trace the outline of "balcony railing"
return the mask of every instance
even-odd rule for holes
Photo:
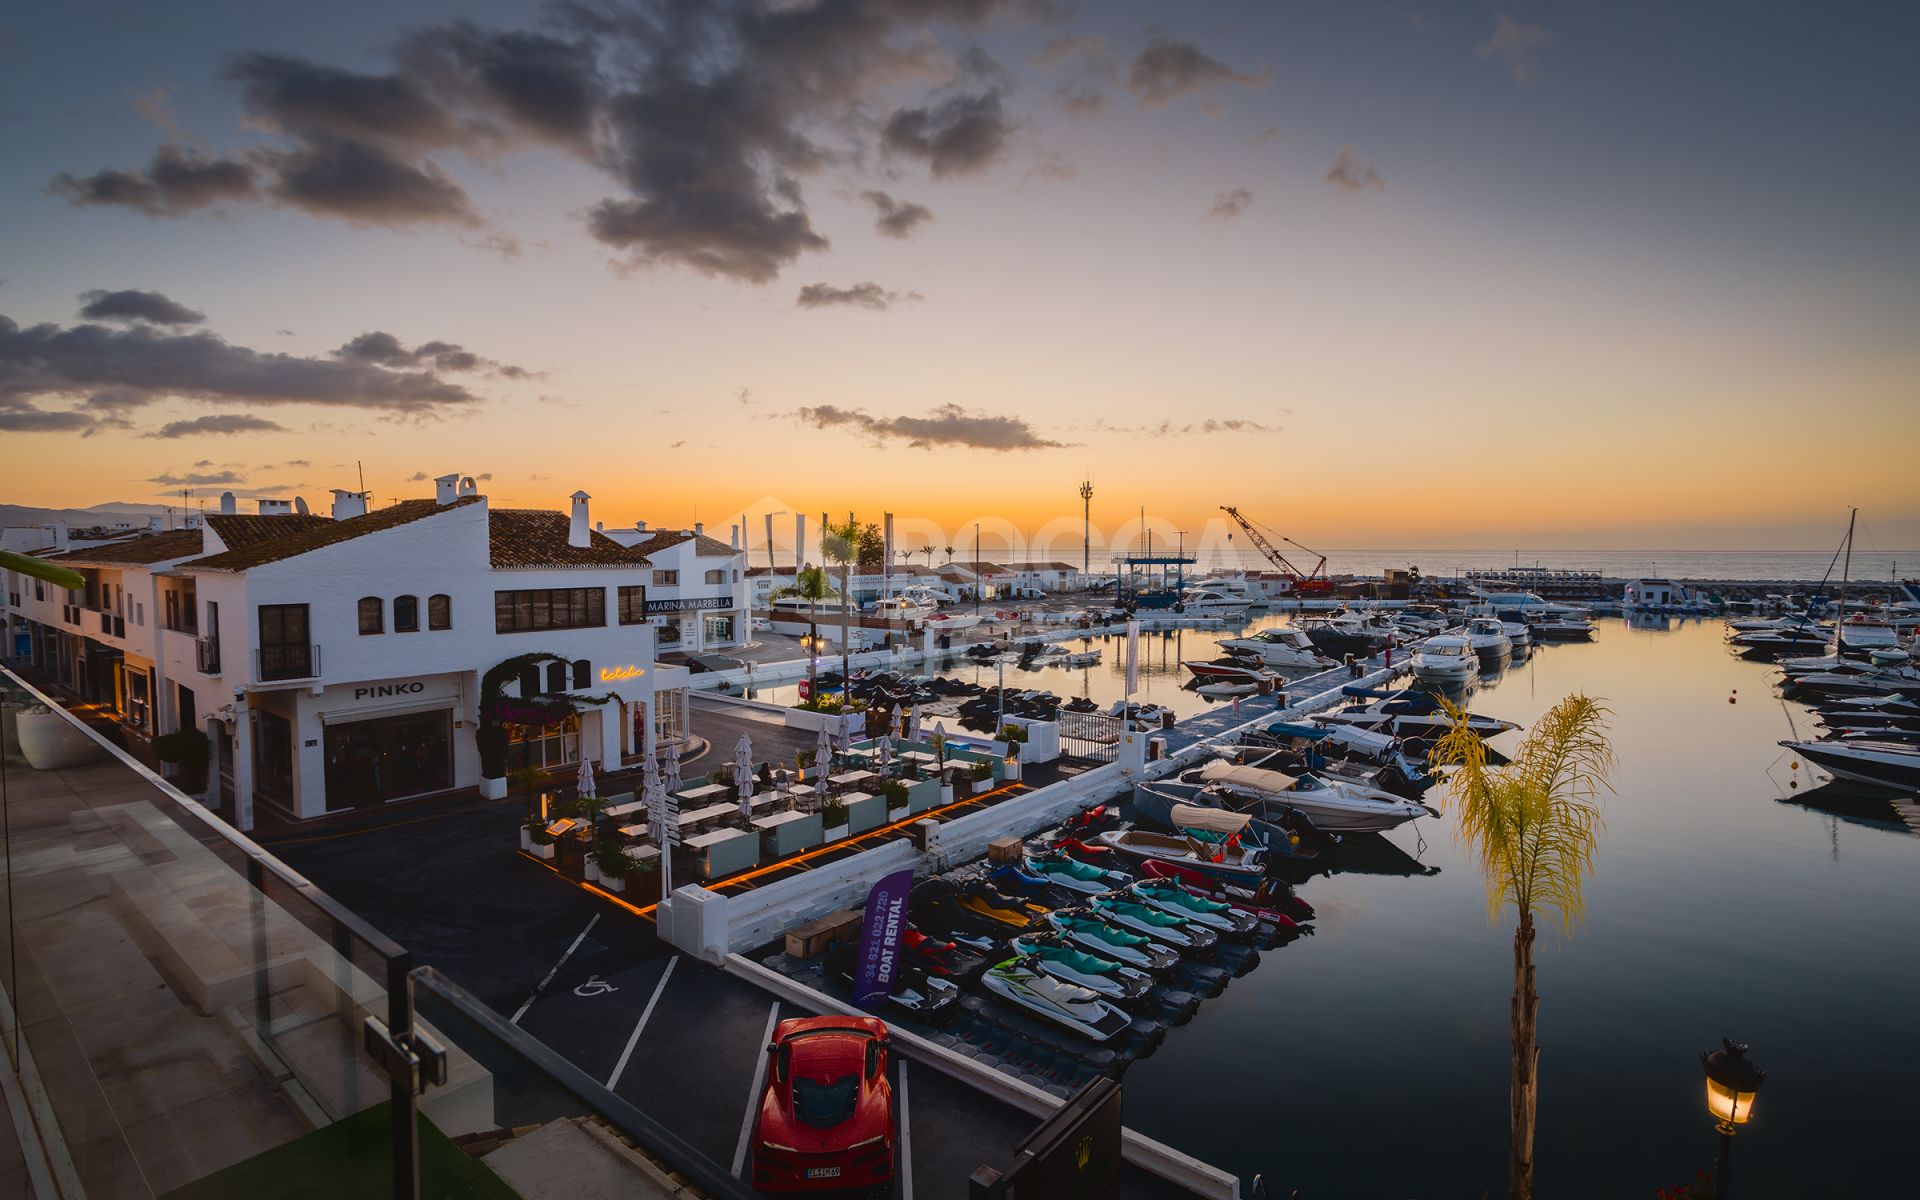
[[[256,649],[256,677],[263,682],[299,680],[314,678],[320,674],[321,650],[318,644],[294,643],[290,644],[267,644]]]
[[[200,673],[211,676],[221,675],[221,661],[220,642],[217,636],[210,635],[196,639],[196,664]]]

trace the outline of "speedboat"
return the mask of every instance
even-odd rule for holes
[[[1442,711],[1432,696],[1409,689],[1385,692],[1351,684],[1342,689],[1344,695],[1368,701],[1311,717],[1316,724],[1350,726],[1393,735],[1414,746],[1429,745],[1452,728],[1452,720]],[[1485,739],[1520,727],[1514,723],[1478,714],[1468,714],[1468,729]]]
[[[1229,937],[1249,937],[1258,932],[1259,920],[1249,913],[1222,902],[1196,895],[1174,882],[1166,880],[1143,880],[1132,884],[1125,893],[1144,904],[1198,923]]]
[[[1013,1003],[1093,1041],[1103,1042],[1127,1030],[1132,1025],[1132,1017],[1090,989],[1058,979],[1039,970],[1029,960],[1009,959],[986,972],[981,979],[986,988]]]
[[[1392,629],[1375,627],[1358,613],[1342,612],[1321,617],[1296,618],[1295,623],[1321,652],[1334,656],[1347,654],[1366,655],[1385,645]]]
[[[933,606],[921,603],[903,595],[876,599],[865,607],[869,615],[879,618],[911,622],[926,619],[938,610]]]
[[[1410,664],[1413,674],[1423,682],[1445,684],[1463,684],[1476,678],[1479,672],[1478,657],[1469,639],[1458,635],[1441,635],[1429,639],[1418,647],[1412,656]]]
[[[1246,618],[1250,605],[1246,599],[1233,597],[1222,591],[1208,586],[1196,585],[1187,588],[1182,592],[1176,605],[1176,611],[1193,614],[1230,618]]]
[[[972,628],[980,623],[983,618],[979,615],[970,613],[932,612],[925,617],[921,628],[939,633],[953,633]]]
[[[1210,949],[1218,943],[1219,933],[1196,921],[1155,908],[1137,901],[1111,895],[1093,900],[1089,906],[1095,914],[1120,927],[1170,945],[1184,952],[1196,952]]]
[[[1210,855],[1215,843],[1229,837],[1256,846],[1265,851],[1267,872],[1293,875],[1310,869],[1340,841],[1297,810],[1269,800],[1208,785],[1165,780],[1135,784],[1134,808],[1142,818],[1182,832]],[[1205,874],[1190,866],[1168,858],[1147,860],[1142,869],[1159,864]]]
[[[1424,804],[1385,791],[1347,783],[1335,783],[1310,774],[1297,776],[1259,766],[1233,764],[1217,759],[1197,769],[1182,773],[1181,782],[1205,785],[1296,810],[1308,818],[1316,828],[1329,833],[1378,832],[1424,816],[1438,816],[1437,811]]]
[[[1256,694],[1260,688],[1258,684],[1247,682],[1218,681],[1199,685],[1192,689],[1197,693],[1212,699],[1236,698]]]
[[[1502,621],[1491,617],[1476,617],[1469,620],[1465,635],[1475,653],[1484,658],[1496,658],[1510,656],[1513,646]]]
[[[1043,918],[1044,923],[1068,940],[1102,957],[1113,959],[1145,971],[1158,973],[1170,970],[1180,962],[1179,952],[1147,937],[1114,926],[1083,908],[1055,909]]]
[[[1421,762],[1407,756],[1400,740],[1389,734],[1343,725],[1317,725],[1277,721],[1261,731],[1242,733],[1242,746],[1292,751],[1301,761],[1305,771],[1318,772],[1331,770],[1340,775],[1354,774],[1352,768],[1364,764],[1371,768],[1370,778],[1357,780],[1369,786],[1411,797],[1423,792],[1435,782]]]
[[[1568,641],[1591,640],[1596,631],[1596,626],[1590,621],[1579,615],[1561,615],[1548,612],[1542,612],[1537,614],[1529,613],[1525,618],[1536,641]]]
[[[1800,742],[1783,740],[1779,744],[1797,753],[1837,777],[1899,791],[1920,791],[1920,747],[1896,741],[1850,740]]]
[[[1113,1001],[1124,1003],[1143,997],[1152,987],[1155,981],[1146,972],[1074,947],[1059,933],[1039,935],[1023,935],[1010,940],[1009,949],[1043,972],[1072,984],[1087,988]]]
[[[1207,682],[1222,681],[1255,683],[1273,678],[1272,674],[1259,665],[1231,657],[1224,657],[1212,660],[1183,660],[1180,665],[1199,679]]]
[[[1501,621],[1502,632],[1507,636],[1514,655],[1518,659],[1532,644],[1532,630],[1526,623],[1521,621]]]
[[[1333,660],[1321,655],[1305,632],[1297,628],[1284,627],[1264,630],[1246,637],[1223,639],[1218,643],[1225,650],[1256,657],[1268,667],[1297,668],[1329,668],[1337,665]]]
[[[1175,862],[1218,877],[1256,882],[1265,874],[1264,852],[1260,848],[1242,845],[1212,846],[1190,837],[1164,835],[1136,829],[1106,831],[1099,836],[1097,841],[1132,859]]]

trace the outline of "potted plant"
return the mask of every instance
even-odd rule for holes
[[[193,793],[204,791],[207,784],[206,771],[210,758],[210,743],[205,733],[197,729],[183,729],[176,732],[162,735],[153,739],[152,745],[155,755],[162,763],[176,764],[180,768],[179,783],[182,791]]]
[[[908,803],[908,784],[898,779],[885,782],[881,788],[889,814],[905,808]]]
[[[940,778],[940,804],[943,806],[952,804],[955,799],[955,790],[953,780],[953,773],[949,771],[943,771]]]
[[[518,791],[525,799],[529,818],[540,815],[533,810],[534,799],[544,775],[541,771],[528,765],[513,769],[505,778],[509,791]]]
[[[822,810],[825,842],[830,843],[844,839],[848,832],[849,815],[846,804],[838,797],[828,798]]]
[[[555,852],[555,838],[547,832],[546,825],[537,817],[529,819],[522,828],[522,846],[535,856],[544,860],[552,860]]]
[[[602,838],[595,845],[589,861],[603,886],[609,891],[620,892],[625,889],[625,878],[639,867],[625,852],[624,848],[613,838]]]
[[[990,790],[992,783],[992,773],[991,764],[987,761],[982,760],[973,762],[969,770],[969,776],[971,781],[973,794],[977,795]]]

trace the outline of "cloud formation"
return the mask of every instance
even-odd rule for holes
[[[226,202],[238,202],[253,199],[259,195],[252,169],[236,159],[214,158],[172,143],[160,145],[152,162],[146,168],[104,169],[83,177],[61,172],[49,183],[49,190],[77,207],[123,207],[155,217],[175,217]]]
[[[1132,63],[1125,84],[1141,108],[1165,107],[1184,96],[1219,85],[1228,84],[1255,89],[1265,88],[1272,83],[1271,71],[1256,74],[1237,72],[1192,44],[1161,35],[1154,38]]]
[[[1229,191],[1217,194],[1207,214],[1207,219],[1218,220],[1230,220],[1241,215],[1254,202],[1254,193],[1248,188],[1236,188]]]
[[[284,431],[285,427],[277,422],[248,414],[212,414],[196,418],[170,422],[146,436],[168,439],[205,435]]]
[[[1538,82],[1540,74],[1537,58],[1540,52],[1554,42],[1554,35],[1540,25],[1515,21],[1504,13],[1498,19],[1494,30],[1486,43],[1477,48],[1476,55],[1483,60],[1498,56],[1507,64],[1517,84],[1525,86]]]
[[[172,487],[187,486],[212,486],[245,484],[244,476],[232,471],[222,471],[215,473],[192,473],[180,474],[164,473],[150,478],[148,482]]]
[[[801,287],[795,302],[801,308],[818,308],[838,306],[860,307],[878,311],[886,309],[899,299],[918,300],[922,298],[917,292],[909,292],[904,295],[887,290],[869,280],[842,288],[823,283],[812,284]]]
[[[1362,161],[1349,144],[1343,146],[1325,177],[1324,182],[1346,191],[1357,191],[1369,189],[1383,189],[1385,184],[1373,166]]]
[[[1117,426],[1098,419],[1092,427],[1100,432],[1160,437],[1235,433],[1258,434],[1278,432],[1280,427],[1248,419],[1238,418],[1209,418],[1199,421],[1180,422],[1169,418],[1155,424],[1143,426]]]
[[[437,340],[425,342],[411,349],[406,348],[396,336],[384,331],[371,331],[356,337],[331,353],[337,358],[394,368],[427,367],[450,373],[485,371],[493,375],[514,379],[534,378],[532,373],[521,367],[500,363],[472,352],[457,344]]]
[[[1013,126],[1005,114],[1001,92],[996,88],[970,95],[955,95],[930,106],[898,109],[884,127],[882,141],[888,151],[925,160],[934,179],[947,178],[980,171],[1002,157]]]
[[[862,198],[875,209],[875,230],[883,236],[898,239],[906,239],[912,237],[918,226],[932,219],[934,214],[925,205],[898,200],[885,191],[871,190],[862,193]]]
[[[878,417],[861,410],[828,405],[800,408],[796,414],[802,422],[820,428],[850,428],[873,437],[877,441],[898,440],[913,448],[931,449],[941,445],[1000,451],[1058,448],[1067,444],[1042,437],[1023,418],[970,412],[957,404],[944,404],[925,416]]]
[[[204,323],[207,316],[160,293],[131,289],[115,290],[93,289],[81,294],[79,298],[83,303],[78,315],[93,320],[120,321],[140,321],[163,326],[179,326]]]

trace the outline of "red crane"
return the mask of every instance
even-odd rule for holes
[[[1307,553],[1317,555],[1318,560],[1311,572],[1303,572],[1294,566],[1235,506],[1221,506],[1221,510],[1229,515],[1248,536],[1263,555],[1278,569],[1292,580],[1295,591],[1304,595],[1325,595],[1334,591],[1334,583],[1325,576],[1326,556],[1310,549],[1290,538],[1276,534],[1280,539]]]

